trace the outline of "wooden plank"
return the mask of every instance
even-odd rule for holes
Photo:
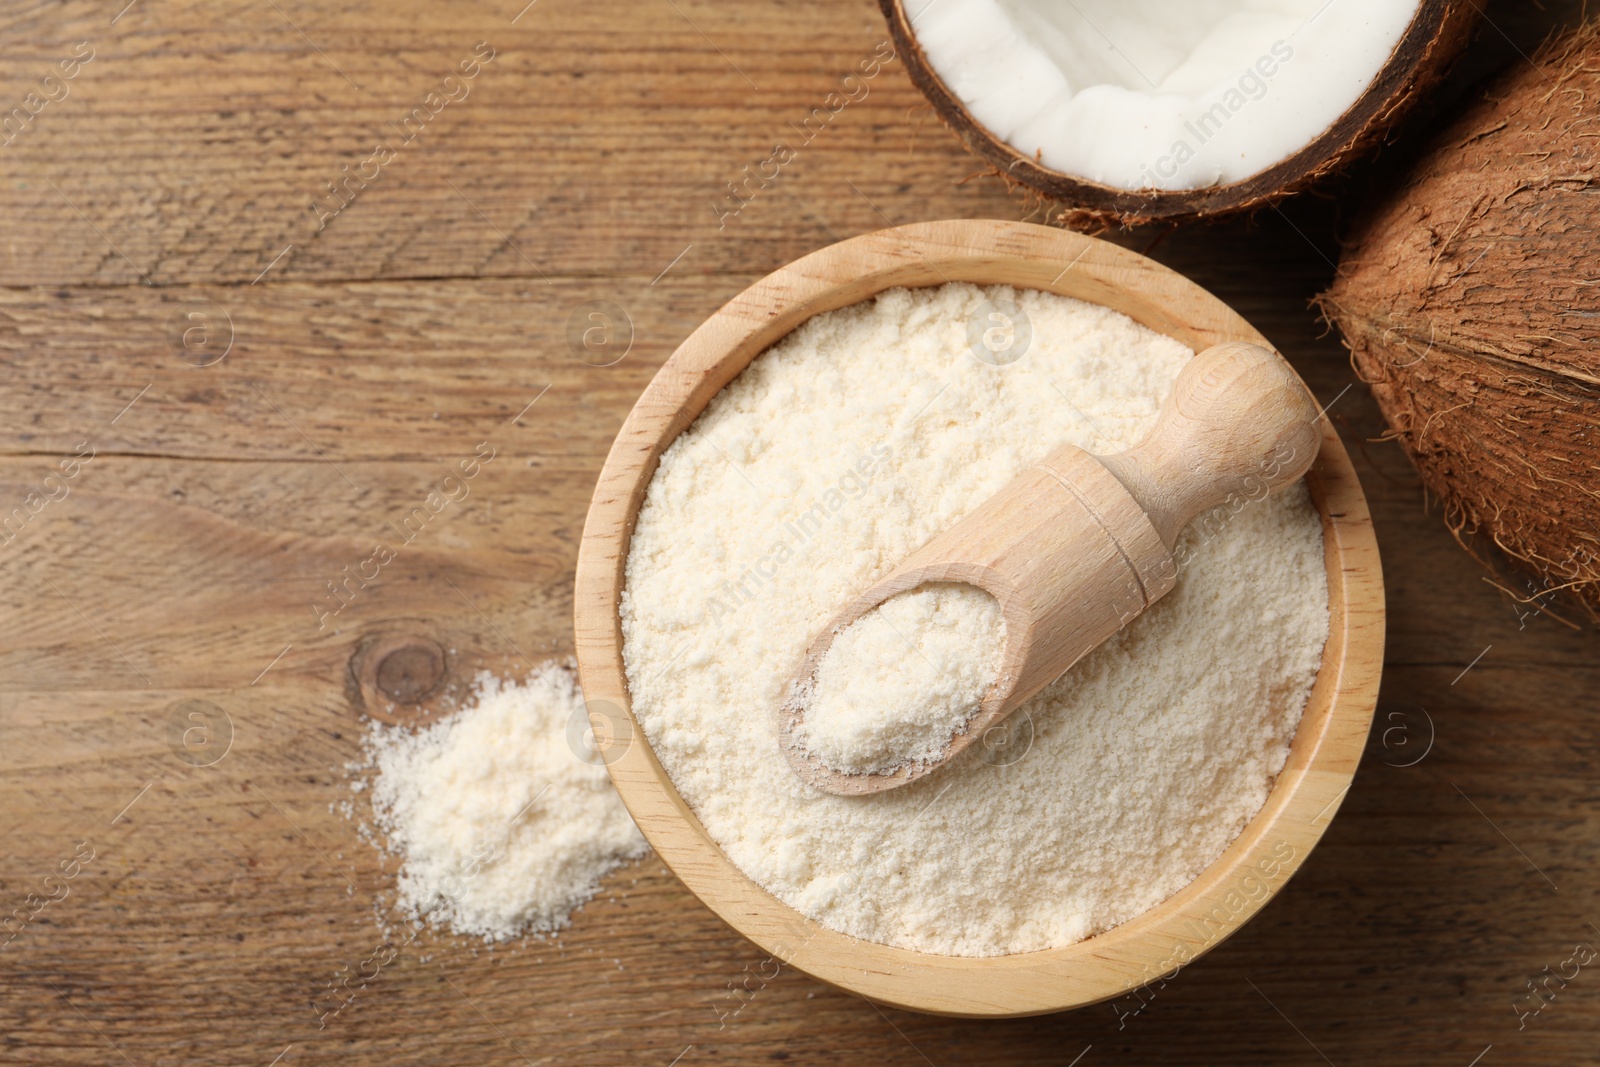
[[[511,23],[520,5],[204,5],[186,0],[69,3],[0,9],[0,90],[17,102],[46,67],[87,39],[96,57],[0,156],[0,523],[87,441],[95,457],[0,548],[0,909],[21,906],[83,841],[95,856],[0,954],[0,1058],[9,1063],[268,1064],[815,1062],[1204,1063],[1582,1063],[1600,1034],[1600,984],[1586,967],[1517,1029],[1527,981],[1598,933],[1595,765],[1600,684],[1593,634],[1518,613],[1432,515],[1370,400],[1305,303],[1328,280],[1342,205],[1309,198],[1249,221],[1167,235],[1151,254],[1208,285],[1284,350],[1338,423],[1372,503],[1390,592],[1388,668],[1368,757],[1321,847],[1262,915],[1151,998],[1052,1017],[977,1025],[876,1009],[790,971],[762,980],[762,954],[715,918],[652,858],[622,869],[562,937],[494,949],[427,932],[321,1030],[313,998],[380,943],[372,912],[392,896],[394,872],[338,813],[362,724],[346,676],[364,638],[407,632],[452,648],[451,680],[570,653],[570,583],[587,497],[611,437],[652,372],[685,334],[753,278],[832,239],[912,219],[1028,212],[993,182],[957,183],[975,169],[892,65],[722,230],[711,207],[721,185],[769,152],[882,37],[874,6],[862,0],[791,6],[715,0],[617,6],[542,0]],[[319,232],[308,200],[483,40],[498,49],[465,101],[449,105],[358,200]],[[465,499],[430,522],[382,581],[320,628],[314,595],[482,441],[497,449]],[[230,716],[233,746],[213,766],[190,766],[168,744],[174,704],[209,699]],[[635,330],[625,359],[584,361],[566,341],[573,311],[604,300],[624,307]],[[232,319],[234,345],[219,363],[169,340],[171,317],[221,309]],[[1525,50],[1577,4],[1542,12],[1503,2],[1488,13]],[[1489,36],[1472,70],[1517,57]],[[1141,249],[1159,233],[1120,236]]]
[[[231,12],[196,3],[135,7],[113,27],[99,5],[71,4],[60,17],[23,20],[16,36],[29,44],[0,60],[0,80],[21,90],[84,39],[95,52],[60,100],[0,153],[0,209],[11,222],[0,258],[0,285],[249,283],[270,266],[278,280],[416,277],[655,275],[692,243],[685,271],[747,271],[793,258],[843,234],[919,218],[1013,212],[998,183],[955,184],[980,169],[938,125],[897,65],[859,83],[838,114],[813,115],[886,37],[881,19],[867,3],[780,7],[752,2],[636,5],[621,19],[609,8],[545,0],[510,24],[518,5],[497,3],[246,7]],[[378,175],[330,220],[321,221],[311,202],[334,207],[327,185],[362,170]],[[772,182],[748,178],[780,142],[797,153]],[[473,57],[479,41],[495,56],[468,82],[445,87],[443,79]],[[462,97],[422,123],[403,121],[434,92]],[[361,167],[381,140],[394,153],[387,165]],[[729,181],[749,203],[728,199]]]

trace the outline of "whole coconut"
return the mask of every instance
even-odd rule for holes
[[[1442,501],[1451,530],[1470,551],[1485,536],[1535,575],[1517,594],[1527,600],[1565,589],[1600,619],[1600,180],[1600,23],[1554,39],[1529,62],[1520,62],[1436,140],[1405,182],[1357,225],[1330,290],[1317,299],[1324,312],[1342,331],[1358,375],[1370,384],[1393,432],[1416,464],[1428,489]]]

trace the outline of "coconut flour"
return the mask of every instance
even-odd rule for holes
[[[838,634],[819,663],[811,691],[805,695],[805,716],[796,740],[829,767],[848,774],[870,773],[937,759],[978,709],[982,697],[998,675],[1004,643],[1004,625],[998,602],[988,593],[970,585],[931,583],[890,598]]]
[[[571,669],[547,662],[520,686],[482,674],[470,706],[420,732],[374,724],[366,742],[369,765],[378,772],[371,786],[374,814],[391,850],[403,859],[398,884],[400,909],[410,916],[492,941],[565,927],[570,912],[593,896],[604,873],[647,850],[644,841],[612,787],[604,765],[568,740],[584,706]]]
[[[952,955],[993,955],[1068,945],[1136,916],[1175,893],[1211,864],[1259,810],[1283,764],[1316,673],[1329,622],[1320,525],[1303,484],[1243,509],[1224,522],[1192,525],[1177,556],[1186,562],[1173,591],[1013,714],[1017,735],[1033,739],[999,752],[976,745],[942,770],[906,787],[868,797],[835,797],[802,784],[778,749],[776,715],[809,641],[844,604],[1063,441],[1100,453],[1127,447],[1146,435],[1190,350],[1108,309],[1048,294],[955,284],[927,290],[892,290],[862,304],[814,317],[747,367],[666,450],[648,488],[632,537],[621,609],[625,664],[635,711],[663,767],[714,840],[738,866],[782,900],[832,929],[881,943]],[[974,357],[968,325],[990,323],[995,304],[1031,324],[1031,347],[1009,366]],[[945,728],[937,713],[922,725]]]

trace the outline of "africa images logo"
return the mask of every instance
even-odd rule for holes
[[[1185,130],[1193,136],[1199,145],[1203,145],[1218,135],[1229,121],[1252,101],[1265,97],[1270,89],[1270,81],[1295,54],[1293,48],[1285,40],[1274,41],[1269,50],[1243,71],[1212,105],[1183,123]],[[1140,188],[1162,188],[1162,180],[1172,180],[1196,155],[1196,147],[1183,137],[1172,144],[1169,153],[1142,167],[1138,181]]]

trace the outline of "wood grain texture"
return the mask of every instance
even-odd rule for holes
[[[0,915],[20,905],[86,841],[96,856],[0,953],[0,1061],[22,1064],[400,1064],[991,1063],[1211,1063],[1472,1063],[1586,1063],[1600,1034],[1600,978],[1586,968],[1519,1028],[1513,1004],[1600,921],[1597,640],[1494,590],[1446,533],[1372,404],[1305,302],[1329,283],[1341,205],[1308,197],[1229,226],[1117,237],[1199,280],[1268,335],[1314,388],[1350,449],[1374,513],[1390,595],[1384,688],[1364,763],[1316,853],[1254,921],[1146,1000],[1027,1020],[973,1023],[878,1009],[765,960],[652,859],[619,872],[560,939],[494,950],[424,933],[321,1030],[313,999],[380,946],[372,911],[392,894],[394,873],[329,805],[349,798],[344,767],[360,750],[349,663],[368,635],[419,634],[453,650],[450,679],[571,652],[571,580],[586,502],[614,433],[664,357],[720,304],[771,269],[838,238],[914,219],[1029,214],[977,170],[894,63],[719,230],[713,206],[883,38],[882,21],[867,0],[797,4],[712,0],[590,5],[542,0],[510,25],[521,4],[226,4],[141,0],[130,8],[74,1],[0,7],[0,101],[8,112],[77,41],[91,40],[97,57],[0,157],[0,517],[22,503],[84,441],[96,457],[0,551]],[[449,105],[383,177],[319,233],[308,201],[483,39],[501,49],[461,106]],[[380,583],[319,631],[311,597],[483,440],[498,448],[460,508],[441,512]],[[1515,46],[1486,31],[1467,56],[1471,74],[1515,61],[1579,3],[1484,5]],[[229,714],[234,744],[213,766],[185,764],[169,746],[169,708],[203,698]],[[598,301],[619,304],[633,321],[633,348],[609,368],[583,361],[565,341],[572,311]],[[168,318],[221,305],[235,320],[234,349],[211,367],[192,367],[168,343]]]

